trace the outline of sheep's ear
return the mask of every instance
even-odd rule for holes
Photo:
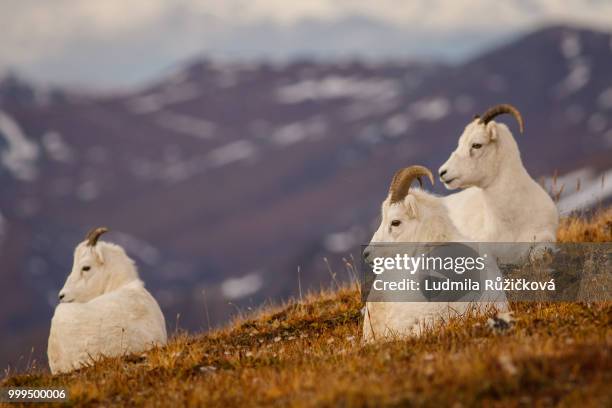
[[[418,218],[418,213],[416,199],[413,195],[409,194],[405,197],[404,202],[404,206],[408,217],[413,218]]]
[[[103,265],[104,263],[104,258],[102,249],[100,245],[96,245],[92,247],[92,251],[95,257],[99,264]]]
[[[490,141],[494,141],[497,140],[498,134],[498,130],[497,125],[493,120],[486,125],[486,130],[487,134],[489,137]]]

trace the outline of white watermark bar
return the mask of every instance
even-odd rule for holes
[[[612,243],[469,243],[375,243],[362,247],[363,252],[362,297],[364,301],[375,302],[469,302],[524,301],[582,301],[591,302],[612,300]]]
[[[8,387],[6,388],[0,388],[0,403],[19,403],[42,402],[69,402],[68,390],[61,388],[36,388],[14,387]]]

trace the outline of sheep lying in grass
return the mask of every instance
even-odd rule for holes
[[[383,203],[381,208],[382,220],[369,245],[363,253],[364,260],[371,264],[376,257],[393,257],[397,251],[397,246],[379,245],[383,243],[421,243],[466,242],[467,238],[460,233],[452,222],[443,199],[420,189],[409,189],[412,182],[417,179],[421,182],[420,177],[427,176],[433,184],[434,180],[430,170],[421,166],[411,166],[397,172],[391,183],[389,195]],[[381,302],[367,301],[363,326],[363,338],[365,342],[405,336],[420,335],[424,328],[439,320],[452,315],[459,315],[467,311],[470,306],[469,302],[399,302],[395,301]],[[495,306],[502,309],[506,308],[505,296],[497,297]]]
[[[518,146],[512,134],[506,125],[492,121],[500,114],[509,113],[519,122],[521,134],[524,126],[522,117],[515,107],[506,104],[492,107],[481,116],[477,116],[465,129],[459,140],[457,148],[439,170],[440,179],[448,189],[465,188],[461,192],[453,194],[445,198],[451,217],[460,231],[472,240],[480,242],[555,242],[559,216],[555,204],[543,188],[530,177],[522,163]]]
[[[59,294],[60,303],[56,308],[52,321],[48,345],[48,357],[51,373],[67,372],[91,363],[103,356],[116,356],[134,352],[142,352],[156,345],[163,345],[168,341],[164,317],[156,301],[144,287],[134,263],[119,246],[105,242],[98,242],[99,237],[108,229],[99,228],[90,232],[85,240],[76,247],[72,271]]]

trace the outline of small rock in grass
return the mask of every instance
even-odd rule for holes
[[[216,367],[212,366],[200,366],[199,369],[202,372],[208,373],[212,373],[216,371],[217,369]]]
[[[487,322],[488,327],[496,333],[502,333],[507,331],[511,329],[515,322],[514,318],[512,316],[512,312],[506,312],[502,313],[499,313],[491,318],[488,319]]]

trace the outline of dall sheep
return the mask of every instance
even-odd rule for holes
[[[507,113],[512,115],[518,122],[522,134],[524,127],[523,117],[516,108],[506,103],[489,108],[482,116],[476,116],[472,122],[467,125],[459,140],[457,148],[439,170],[439,177],[448,190],[460,188],[464,190],[444,198],[453,221],[459,230],[471,240],[481,242],[555,242],[559,218],[557,209],[552,200],[542,187],[532,179],[522,163],[519,149],[512,134],[506,125],[493,121],[496,116]]]
[[[425,176],[434,184],[433,174],[426,168],[421,166],[412,166],[398,171],[391,182],[389,194],[382,204],[382,220],[369,245],[364,251],[363,256],[366,262],[371,263],[379,256],[392,256],[397,247],[391,249],[391,253],[387,253],[389,247],[375,244],[387,243],[466,242],[467,238],[458,231],[450,218],[443,199],[420,189],[409,189],[412,182],[417,179],[421,182],[420,177]],[[470,305],[466,302],[428,302],[366,301],[363,329],[363,341],[367,342],[399,336],[409,336],[421,334],[423,328],[446,316],[464,313]],[[498,304],[502,309],[505,305],[505,301]]]
[[[75,250],[72,270],[59,294],[60,303],[56,308],[52,321],[48,343],[48,357],[51,373],[67,372],[89,364],[104,356],[110,357],[147,350],[157,345],[164,345],[168,339],[164,317],[156,301],[146,289],[140,279],[134,263],[120,246],[106,242],[98,242],[99,237],[108,229],[98,228],[91,231]]]

